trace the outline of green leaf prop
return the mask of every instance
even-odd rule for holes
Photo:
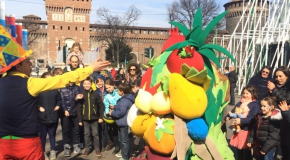
[[[210,22],[199,36],[197,39],[198,39],[197,42],[198,42],[198,46],[202,46],[204,43],[209,34],[215,27],[219,22],[228,12],[229,11],[226,11],[222,13],[217,16]]]
[[[162,138],[163,134],[163,133],[172,134],[174,134],[174,132],[172,128],[173,125],[174,127],[174,123],[175,124],[173,120],[171,120],[165,119],[162,124],[163,124],[164,128],[165,127],[164,129],[160,128],[159,127],[156,131],[155,129],[155,136],[157,139],[159,143]]]
[[[205,44],[207,45],[203,45],[200,49],[208,48],[209,49],[213,49],[223,53],[227,56],[234,62],[235,62],[235,60],[229,51],[222,47],[218,45],[212,44]]]
[[[148,65],[142,64],[145,68],[150,68]]]
[[[205,48],[203,48],[198,51],[198,52],[214,62],[220,69],[221,67],[219,60],[216,56],[214,51],[211,49]]]
[[[202,13],[200,8],[198,8],[195,14],[192,26],[193,30],[194,30],[192,34],[191,35],[191,39],[197,39],[202,32]]]
[[[160,63],[159,60],[153,59],[155,60],[150,60],[149,64],[152,66],[155,66]]]
[[[210,76],[208,76],[208,72],[207,68],[205,68],[201,71],[196,70],[194,67],[189,67],[187,64],[183,64],[181,70],[181,75],[185,77],[187,80],[191,82],[199,85],[203,87],[205,91],[208,90],[211,80]]]
[[[162,89],[167,96],[169,92],[169,90],[168,92],[169,82],[169,77],[165,77],[167,76],[163,77],[161,82],[162,84]]]
[[[160,61],[159,62],[155,67],[154,65],[151,79],[150,87],[152,87],[156,85],[156,83],[161,81],[161,79],[157,79],[158,75],[159,74],[163,72],[167,74],[164,74],[160,77],[162,78],[168,74],[170,74],[170,73],[167,68],[167,72],[164,72],[164,68],[166,67],[166,62],[168,58],[172,52],[173,51],[167,51],[163,52],[160,56],[155,59]]]
[[[215,99],[214,93],[211,93],[215,91],[214,90],[210,90],[212,91],[207,92],[208,101],[208,105],[204,115],[204,118],[208,126],[209,125],[212,123],[215,123],[217,119],[219,109],[223,100],[223,98],[222,100],[223,94],[221,90],[218,90],[217,96]]]
[[[189,35],[190,34],[190,30],[184,25],[180,23],[176,22],[172,22],[174,21],[170,22],[168,22],[178,28],[183,34],[185,36]]]
[[[156,130],[155,131],[155,137],[157,138],[158,142],[160,142],[163,135],[163,131],[160,129]]]
[[[225,132],[224,134],[221,130],[221,123],[217,124],[218,125],[211,124],[210,127],[208,135],[212,140],[217,148],[220,154],[222,155],[223,159],[230,160],[234,160],[234,155],[230,148],[229,147],[227,141],[225,137]]]

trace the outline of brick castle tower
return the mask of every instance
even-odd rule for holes
[[[81,45],[83,51],[88,51],[90,44],[90,24],[91,0],[45,0],[45,5],[47,17],[47,25],[48,23],[47,29],[48,53],[52,61],[55,61],[57,58],[57,53],[59,49],[66,45],[70,48],[74,42],[79,42]]]

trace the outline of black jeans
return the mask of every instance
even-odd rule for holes
[[[73,144],[78,144],[80,143],[79,126],[77,116],[72,116],[66,117],[66,115],[63,119],[63,133],[64,131],[63,136],[64,144],[70,144],[71,140],[70,136],[72,132],[73,136],[72,134],[73,140]]]
[[[230,87],[230,104],[236,105],[235,104],[235,95],[234,90],[235,92],[235,87]]]
[[[49,125],[40,124],[40,137],[42,145],[43,151],[45,151],[45,146],[47,134],[49,135],[49,139],[51,148],[51,150],[55,150],[55,142],[56,134],[57,124],[58,126],[57,121],[56,123],[48,124]]]
[[[251,150],[249,149],[239,149],[237,150],[238,156],[238,160],[252,160]]]
[[[128,127],[118,127],[118,136],[120,144],[122,158],[125,159],[129,159],[130,157],[130,147],[129,140]]]
[[[118,138],[118,125],[117,127],[116,123],[112,123],[114,124],[107,124],[109,138],[112,143],[113,141],[114,147],[119,147],[119,143],[120,145]]]
[[[87,121],[83,121],[84,131],[85,150],[86,151],[90,151],[91,137],[91,133],[93,138],[93,143],[95,150],[96,151],[100,151],[100,147],[98,131],[98,120],[89,120]]]

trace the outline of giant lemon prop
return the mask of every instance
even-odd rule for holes
[[[207,105],[207,98],[205,90],[199,85],[190,82],[184,78],[181,74],[173,73],[170,75],[169,86],[169,90],[170,100],[171,110],[178,116],[185,119],[193,119],[201,117],[204,113],[206,109]]]

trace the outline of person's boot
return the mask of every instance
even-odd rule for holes
[[[105,150],[106,148],[106,151],[110,151],[114,146],[113,142],[108,142],[110,143],[106,146]]]
[[[78,144],[74,144],[73,146],[74,150],[74,153],[79,154],[81,153],[81,149],[80,149]]]
[[[49,158],[45,152],[44,151],[45,160],[49,160]]]
[[[131,155],[134,156],[135,156],[138,149],[138,145],[135,145],[134,143],[132,150],[131,151]]]
[[[71,155],[71,146],[69,144],[65,144],[64,147],[64,156],[66,157],[70,157]]]
[[[114,155],[118,153],[120,150],[120,148],[118,144],[117,146],[116,144],[115,149],[112,154]]]
[[[50,160],[52,160],[56,159],[56,151],[55,150],[51,150],[50,153]]]

